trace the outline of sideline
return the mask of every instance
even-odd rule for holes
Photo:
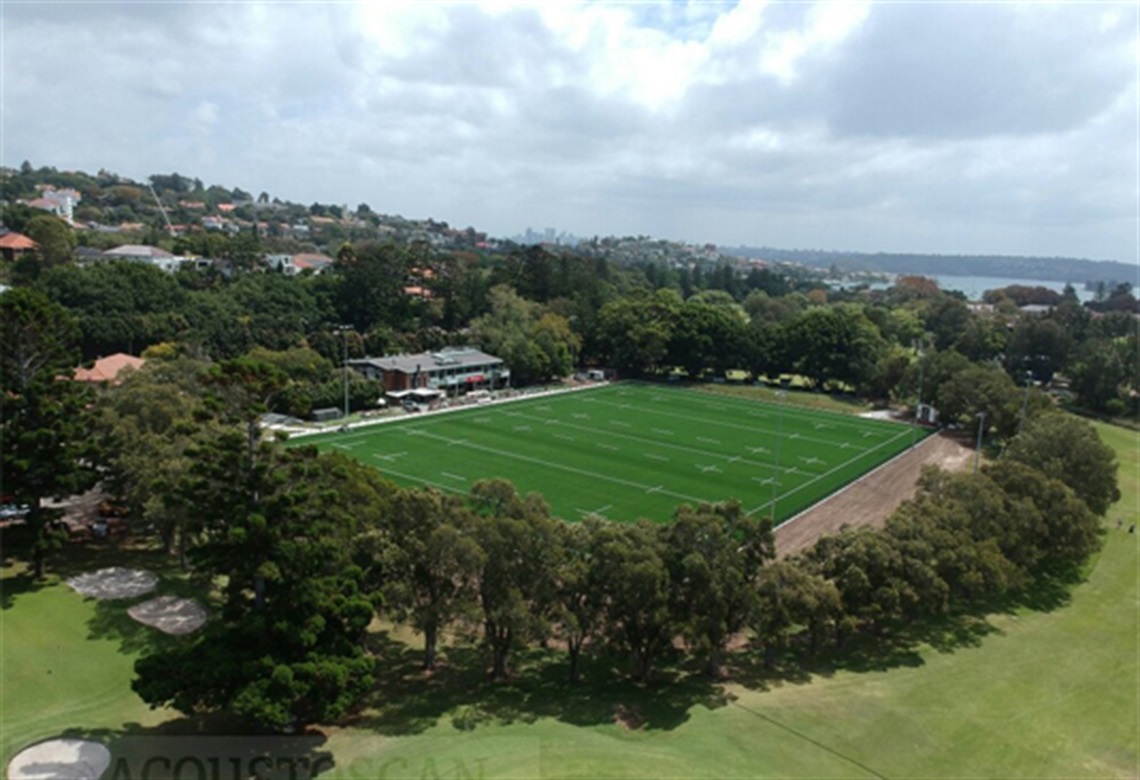
[[[493,398],[486,402],[463,404],[412,414],[404,414],[389,416],[378,419],[363,420],[339,426],[332,426],[319,430],[269,426],[264,430],[288,433],[290,441],[309,436],[348,432],[363,428],[425,418],[448,413],[491,407],[511,402],[591,390],[616,384],[607,380],[573,387],[564,387],[528,392],[524,390],[514,391],[509,396]]]

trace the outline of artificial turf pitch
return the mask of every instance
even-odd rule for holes
[[[665,522],[679,505],[737,499],[751,515],[770,516],[775,496],[777,523],[791,517],[911,446],[927,433],[895,423],[707,394],[666,386],[627,383],[409,418],[365,428],[297,440],[346,453],[373,466],[395,482],[466,493],[478,479],[507,478],[521,493],[538,492],[546,498],[555,516],[575,521],[589,514],[625,521],[642,517]]]

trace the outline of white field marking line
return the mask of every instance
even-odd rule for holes
[[[576,419],[589,419],[589,414],[585,413],[572,413],[572,417]]]
[[[721,441],[718,439],[700,436],[697,436],[696,439],[704,443],[715,444],[721,444]]]
[[[533,430],[531,425],[517,425],[512,427],[513,432],[530,432]]]
[[[659,491],[663,489],[664,485],[657,485],[657,486],[650,488],[646,491],[647,494],[651,494]]]
[[[798,456],[798,459],[806,463],[813,465],[826,465],[826,461],[814,456]]]
[[[829,470],[814,477],[783,494],[776,497],[777,502],[800,491],[810,485],[849,465],[862,457],[903,437],[909,435],[909,429],[904,431],[866,451],[861,453]],[[771,505],[773,501],[769,501],[747,512],[748,516]]]
[[[591,434],[628,440],[657,447],[661,447],[730,462],[740,462],[745,465],[761,468],[775,468],[772,463],[742,458],[728,455],[722,452],[709,451],[699,447],[695,447],[650,439],[632,434],[627,434],[585,426],[563,421],[561,425],[567,428]],[[526,415],[522,415],[525,419],[529,419]]]
[[[435,487],[448,492],[456,493],[462,495],[466,495],[466,491],[461,490],[451,485],[430,480],[421,477],[403,473],[389,468],[385,468],[382,473],[395,475],[415,483]]]
[[[462,476],[443,471],[440,471],[441,475],[450,479],[466,482],[466,478]]]
[[[551,435],[555,438],[565,441],[575,441],[575,437],[568,436],[563,434],[555,433]]]
[[[594,442],[597,447],[611,451],[620,451],[620,447],[613,445],[598,442]]]
[[[659,461],[668,462],[670,458],[653,453],[643,453],[644,456],[651,459]]]
[[[473,422],[481,424],[491,423],[491,417],[481,416],[473,418]]]
[[[490,453],[507,459],[518,460],[544,466],[553,470],[568,472],[634,488],[644,491],[648,486],[643,484],[566,465],[505,451],[479,444],[467,443],[465,447],[476,450]],[[687,501],[708,502],[710,500],[664,490],[663,494]],[[435,434],[423,432],[424,436],[441,441],[450,441],[446,438]]]
[[[744,431],[757,438],[764,435],[771,435],[775,433],[774,429],[760,428],[723,421],[654,409],[651,414],[683,419],[691,423],[699,423]],[[831,439],[824,439],[802,436],[795,434],[787,438],[798,438],[808,441],[828,446],[835,446],[836,442]],[[618,405],[595,399],[595,403],[605,405],[616,406]]]
[[[878,472],[886,468],[909,453],[937,438],[936,436],[928,436],[913,447],[906,448],[858,478],[848,483],[838,490],[828,495],[779,524],[776,528],[785,526],[800,518],[817,507],[826,503],[846,492]]]
[[[717,465],[693,464],[703,473],[722,473]]]
[[[401,457],[407,454],[407,451],[395,452],[397,453],[383,454],[373,453],[372,457],[388,462]]]
[[[668,429],[654,428],[650,428],[651,432],[660,434],[665,435],[672,436],[676,434],[673,431]]]
[[[630,423],[624,421],[614,420],[609,420],[610,424],[619,426],[624,427],[632,427]]]
[[[778,481],[773,477],[768,477],[764,478],[758,477],[753,477],[752,480],[757,482],[763,485],[767,485],[771,484],[775,482],[777,486],[781,485],[782,483]]]
[[[548,418],[545,420],[545,424],[549,425],[553,424],[557,424],[561,421],[555,418]]]

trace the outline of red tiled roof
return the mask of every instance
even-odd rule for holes
[[[310,253],[302,253],[293,256],[292,261],[295,266],[301,268],[322,268],[334,263],[333,259],[325,255]]]
[[[10,232],[0,237],[0,249],[5,249],[19,251],[30,250],[38,248],[38,244],[36,242],[24,235],[16,232]]]
[[[74,371],[74,380],[95,383],[111,382],[115,383],[119,374],[126,368],[137,369],[144,365],[146,360],[123,353],[117,353],[97,360],[91,369],[79,368]]]

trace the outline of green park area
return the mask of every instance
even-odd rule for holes
[[[724,681],[712,682],[684,664],[666,669],[647,687],[626,682],[605,664],[593,664],[582,686],[568,686],[558,648],[528,650],[519,660],[515,677],[503,683],[487,683],[477,647],[457,640],[446,649],[447,662],[430,676],[419,670],[416,638],[400,628],[374,623],[370,644],[378,659],[377,686],[362,713],[338,726],[322,728],[312,750],[329,778],[464,777],[872,777],[1137,777],[1138,768],[1138,543],[1128,527],[1140,511],[1140,449],[1136,432],[1097,424],[1100,436],[1117,454],[1122,498],[1107,515],[1102,547],[1069,590],[1045,590],[987,617],[948,618],[919,635],[791,671],[767,670],[741,653]],[[130,689],[134,660],[153,642],[179,642],[125,618],[127,603],[85,600],[62,582],[70,574],[113,565],[145,567],[160,576],[159,590],[211,599],[183,576],[173,558],[150,550],[75,544],[53,559],[48,580],[35,584],[5,546],[0,619],[0,761],[32,742],[61,735],[89,737],[108,743],[117,758],[164,754],[201,743],[204,756],[217,746],[200,735],[227,731],[229,723],[149,709]],[[620,405],[625,397],[609,392],[599,397]],[[709,414],[693,404],[692,416]]]
[[[668,519],[678,505],[738,499],[750,515],[770,516],[774,497],[778,522],[809,506],[921,440],[928,432],[893,423],[786,405],[656,385],[624,384],[464,409],[298,440],[350,454],[397,482],[465,494],[478,479],[508,478],[521,493],[540,492],[550,504],[554,515],[574,521],[592,513],[614,520]]]

